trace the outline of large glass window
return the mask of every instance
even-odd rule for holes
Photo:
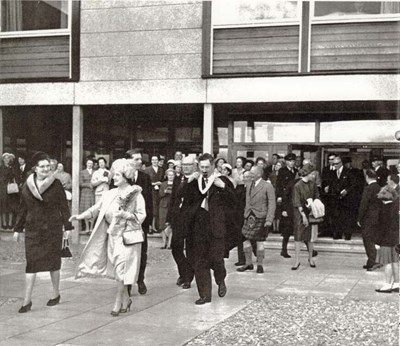
[[[362,120],[358,121],[323,122],[320,125],[320,141],[324,143],[383,143],[393,143],[397,142],[394,135],[396,131],[400,129],[400,120]]]
[[[300,143],[315,142],[315,123],[311,122],[305,123],[295,123],[273,122],[262,122],[234,121],[234,142],[238,143],[242,142],[247,143],[282,143],[286,142],[291,143]]]
[[[314,6],[314,17],[318,19],[346,20],[351,19],[359,19],[364,17],[368,18],[375,17],[381,17],[383,18],[392,16],[400,13],[400,2],[394,1],[315,1]]]
[[[28,31],[43,30],[68,29],[69,5],[70,0],[43,0],[39,1],[17,0],[1,0],[1,7],[0,9],[1,15],[0,19],[2,32]]]
[[[212,1],[212,21],[214,26],[227,25],[249,25],[279,22],[300,22],[301,2],[297,1],[271,0],[251,0],[253,1],[243,0],[234,1],[228,0]]]

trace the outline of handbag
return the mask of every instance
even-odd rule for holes
[[[324,220],[324,218],[322,217],[316,218],[312,215],[310,213],[309,218],[309,222],[311,225],[316,224],[322,223]]]
[[[10,183],[7,184],[7,194],[15,194],[19,192],[18,184],[15,182],[15,178],[14,181]]]
[[[126,246],[131,246],[140,243],[144,242],[144,238],[143,231],[141,230],[134,230],[130,231],[125,231],[122,235],[123,240],[123,244]]]
[[[67,239],[63,239],[63,245],[61,253],[61,257],[64,258],[71,258],[72,256],[72,254],[69,248],[69,240]]]

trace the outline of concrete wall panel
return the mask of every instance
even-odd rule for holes
[[[150,7],[120,8],[113,8],[101,10],[82,11],[81,20],[81,33],[96,32],[140,31],[157,30],[162,30],[186,28],[201,28],[202,22],[202,4],[169,5],[163,6],[158,6],[155,10],[154,6]]]
[[[77,105],[94,104],[145,104],[176,103],[205,103],[206,95],[205,81],[200,79],[185,79],[183,80],[164,80],[142,81],[89,82],[80,82],[76,87],[75,101]]]
[[[128,55],[151,55],[158,54],[201,53],[201,30],[194,29],[192,30],[150,31],[138,32],[100,33],[96,34],[81,34],[81,57],[127,56]]]
[[[187,78],[191,79],[200,77],[201,73],[201,54],[188,54],[186,55],[168,55],[146,56],[128,56],[116,57],[84,58],[81,59],[81,81],[130,80],[159,79],[176,79]]]

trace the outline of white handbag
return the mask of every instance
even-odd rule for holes
[[[10,183],[7,184],[7,194],[15,194],[19,192],[18,184],[15,181],[15,178],[14,181],[15,182]]]

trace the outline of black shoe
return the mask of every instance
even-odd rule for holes
[[[287,252],[283,252],[282,250],[281,255],[282,257],[287,258],[291,258],[291,257]]]
[[[299,262],[297,266],[294,266],[290,269],[293,270],[297,270],[299,268],[300,264]]]
[[[191,283],[190,282],[186,282],[184,283],[183,283],[181,287],[183,288],[181,289],[189,289],[191,287]]]
[[[28,304],[21,307],[18,312],[21,313],[25,313],[31,310],[32,305],[32,301],[28,303]]]
[[[368,265],[363,265],[363,269],[366,269],[370,268]]]
[[[146,294],[147,292],[147,288],[144,282],[139,282],[138,285],[138,293],[142,295]]]
[[[184,283],[184,279],[180,277],[179,277],[176,283],[176,285],[180,286]]]
[[[222,281],[218,286],[218,296],[220,297],[224,297],[226,295],[227,289],[224,281]]]
[[[237,268],[238,273],[239,272],[243,272],[247,270],[253,270],[254,268],[253,264],[249,264],[251,265],[245,265],[239,268]]]
[[[318,252],[315,250],[313,250],[312,257],[314,257],[318,256]]]
[[[130,311],[131,303],[132,305],[132,301],[130,298],[129,300],[126,308],[122,308],[122,306],[119,312],[120,313],[128,313],[126,312]]]
[[[262,265],[257,265],[257,271],[255,272],[260,273],[264,273],[264,270]]]
[[[211,298],[207,298],[203,297],[204,298],[200,298],[197,300],[195,302],[196,305],[202,305],[206,303],[210,303],[211,302]]]
[[[378,263],[374,264],[372,267],[368,267],[367,270],[368,271],[376,271],[374,270],[378,269],[382,267],[382,265]]]
[[[311,268],[316,268],[315,262],[314,264],[311,263],[309,259],[308,260],[309,264]]]
[[[399,287],[395,287],[397,288],[392,288],[391,290],[392,292],[399,293],[400,289],[399,291]]]
[[[237,266],[241,266],[245,265],[245,262],[241,261],[236,262],[234,265]]]
[[[390,288],[388,289],[375,289],[376,292],[381,293],[391,293],[392,291],[392,289]]]
[[[51,299],[47,302],[47,306],[54,306],[58,304],[59,304],[60,300],[60,296],[59,294],[56,298],[52,299]]]

